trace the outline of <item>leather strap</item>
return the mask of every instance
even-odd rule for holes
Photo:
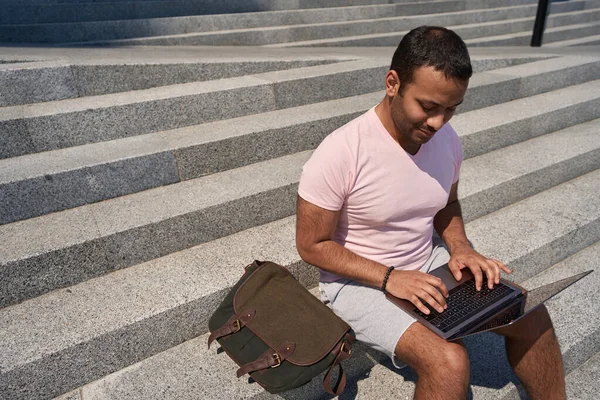
[[[250,310],[245,312],[240,316],[233,314],[231,318],[220,328],[211,333],[208,339],[208,349],[214,340],[237,332],[250,321],[254,318],[256,314],[256,310]]]
[[[287,342],[277,351],[269,349],[256,360],[243,366],[237,370],[237,376],[238,378],[248,373],[259,371],[272,367],[274,368],[279,366],[282,362],[292,355],[295,350],[295,343],[291,342]]]
[[[340,363],[345,360],[349,359],[351,354],[351,342],[354,340],[348,340],[345,337],[338,346],[333,350],[334,354],[337,353],[333,363],[324,378],[323,383],[324,390],[330,394],[339,396],[344,391],[346,383],[346,374]],[[331,385],[331,378],[333,370],[339,364],[339,377],[337,383],[333,389]]]

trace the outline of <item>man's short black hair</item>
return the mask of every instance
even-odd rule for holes
[[[467,47],[463,40],[453,31],[442,27],[432,26],[422,26],[412,30],[404,36],[394,54],[390,69],[397,72],[401,87],[405,88],[405,85],[413,82],[415,70],[420,67],[432,66],[436,70],[442,72],[447,79],[467,80],[471,77],[473,72]]]

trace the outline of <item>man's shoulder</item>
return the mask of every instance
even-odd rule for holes
[[[336,129],[325,138],[323,142],[328,142],[332,145],[336,144],[339,145],[344,145],[354,147],[362,137],[369,134],[369,132],[372,128],[372,117],[370,114],[373,110],[369,110]]]

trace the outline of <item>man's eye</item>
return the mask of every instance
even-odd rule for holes
[[[426,111],[430,111],[433,110],[434,107],[426,107],[425,105],[421,104],[422,109]]]

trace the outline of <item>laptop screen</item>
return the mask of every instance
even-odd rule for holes
[[[552,297],[566,288],[594,271],[590,270],[559,281],[542,286],[527,292],[526,305],[525,303],[524,314],[525,314]]]

